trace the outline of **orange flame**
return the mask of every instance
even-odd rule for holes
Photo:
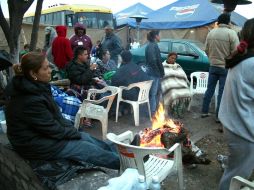
[[[173,133],[179,133],[181,129],[180,126],[176,125],[172,119],[169,119],[165,118],[165,111],[163,105],[160,103],[157,111],[153,120],[152,121],[152,128],[148,128],[143,132],[141,134],[141,142],[140,146],[145,147],[164,147],[164,146],[161,142],[161,133],[158,133],[150,142],[146,142],[145,137],[151,135],[152,131],[154,133],[155,130],[159,130],[163,128],[163,126],[169,126],[170,128],[170,130],[169,131]]]

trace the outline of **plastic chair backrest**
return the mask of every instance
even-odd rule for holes
[[[209,73],[207,72],[192,72],[190,76],[191,80],[190,89],[192,95],[195,94],[204,94],[207,88],[208,81],[208,77]],[[196,78],[196,83],[194,82],[194,78]]]
[[[145,81],[136,83],[133,83],[128,86],[129,90],[131,88],[138,87],[140,89],[138,97],[138,100],[136,101],[141,102],[148,100],[149,98],[149,92],[152,85],[152,82],[154,81],[150,80],[149,81]]]
[[[107,133],[107,139],[116,144],[119,152],[121,168],[121,172],[128,168],[134,168],[138,170],[139,174],[145,176],[146,182],[148,186],[152,180],[152,176],[158,176],[160,182],[166,178],[168,174],[176,170],[178,171],[179,185],[180,189],[182,189],[182,162],[181,149],[181,145],[177,143],[173,145],[170,149],[166,149],[161,147],[146,147],[134,146],[129,144],[133,139],[133,134],[131,131],[127,131],[119,135],[116,135],[112,133]],[[160,158],[153,155],[167,155],[172,152],[174,152],[174,159],[166,159]],[[146,161],[143,160],[145,155],[149,155],[149,159]]]
[[[231,181],[230,185],[229,190],[249,190],[254,189],[254,181],[250,181],[243,178],[239,176],[236,176],[232,178]]]

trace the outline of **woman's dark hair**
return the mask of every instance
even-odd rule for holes
[[[29,52],[23,56],[21,60],[21,64],[15,64],[13,67],[14,71],[16,75],[22,75],[29,79],[33,79],[31,75],[30,76],[30,71],[37,73],[40,68],[41,68],[42,64],[45,60],[46,58],[42,53],[34,52]]]
[[[254,18],[247,20],[244,25],[241,32],[240,33],[240,37],[241,41],[245,41],[248,45],[248,49],[254,48]]]
[[[79,46],[75,48],[74,53],[74,59],[77,59],[79,55],[83,54],[84,51],[87,51],[87,49],[82,46]]]
[[[226,68],[231,68],[235,66],[239,63],[245,59],[249,58],[254,56],[254,18],[247,20],[244,25],[241,32],[240,33],[240,43],[237,47],[237,50],[230,56],[225,59],[226,61]]]
[[[159,30],[154,30],[150,31],[147,35],[147,40],[150,42],[156,41],[155,40],[156,35],[159,35]]]
[[[167,58],[168,58],[173,55],[175,55],[177,59],[178,56],[176,52],[171,52],[169,53],[168,54]]]

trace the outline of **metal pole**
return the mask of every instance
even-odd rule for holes
[[[140,24],[141,23],[137,22],[137,42],[140,43]]]

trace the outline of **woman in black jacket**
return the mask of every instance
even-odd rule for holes
[[[159,101],[161,94],[161,80],[164,76],[164,69],[162,64],[160,52],[159,48],[157,44],[160,40],[159,31],[157,30],[151,30],[147,35],[147,39],[149,42],[145,50],[145,56],[146,60],[147,72],[153,82],[151,89],[150,88],[149,98],[151,110],[152,115],[154,115],[157,109],[159,102]]]
[[[83,161],[99,166],[115,169],[119,169],[119,157],[115,150],[114,146],[105,142],[96,139],[85,133],[77,131],[69,121],[63,118],[57,106],[52,97],[50,86],[49,82],[51,78],[51,70],[48,62],[42,54],[31,52],[22,57],[21,65],[15,65],[14,68],[16,75],[6,89],[6,93],[10,98],[6,108],[7,134],[10,142],[16,151],[22,156],[27,159],[34,160],[44,160],[67,159]]]

